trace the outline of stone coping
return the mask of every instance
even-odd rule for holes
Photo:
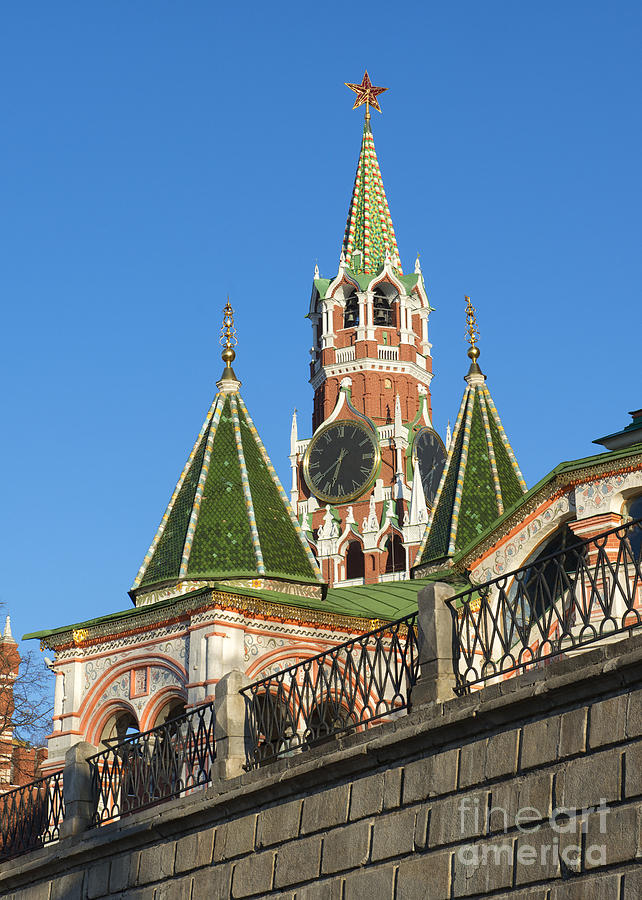
[[[299,792],[312,791],[346,779],[368,773],[399,759],[410,760],[436,748],[464,744],[500,727],[576,706],[584,701],[621,691],[642,681],[642,634],[604,645],[480,690],[466,696],[414,707],[406,716],[359,733],[331,739],[326,745],[211,786],[188,797],[176,799],[66,839],[4,863],[0,868],[0,893],[64,874],[82,865],[173,838],[279,802]]]

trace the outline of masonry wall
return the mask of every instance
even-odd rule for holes
[[[168,803],[5,864],[0,873],[2,897],[56,900],[79,898],[237,898],[264,897],[303,900],[416,900],[490,896],[515,900],[634,900],[642,895],[642,733],[642,641],[636,637],[488,688],[472,696],[415,708],[410,715],[218,785],[193,796]]]

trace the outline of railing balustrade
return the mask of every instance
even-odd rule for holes
[[[41,847],[48,843],[58,840],[64,813],[63,784],[63,772],[58,772],[47,777],[41,778],[27,785],[0,794],[0,860],[4,860]]]
[[[246,699],[247,767],[252,768],[274,759],[309,747],[335,734],[369,725],[373,722],[396,714],[409,706],[410,692],[418,677],[417,613],[406,617],[349,640],[333,648],[253,683],[240,691]]]
[[[587,646],[623,632],[629,632],[642,624],[642,520],[638,520],[567,547],[562,551],[538,559],[523,567],[460,593],[448,601],[452,613],[455,633],[453,663],[458,693],[464,693],[474,685],[544,663],[555,656],[577,652]]]
[[[136,734],[87,759],[92,771],[93,793],[95,803],[94,824],[100,824],[191,791],[210,783],[215,755],[214,728],[214,703],[209,703],[148,731]]]
[[[574,653],[642,625],[642,519],[575,543],[483,584],[476,585],[447,600],[453,623],[453,664],[458,694],[493,679],[509,677],[523,669],[543,664],[558,655]],[[304,751],[332,736],[395,717],[410,706],[410,694],[419,679],[418,613],[414,613],[261,679],[242,689],[246,710],[246,768],[254,768],[282,756]],[[91,773],[91,795],[94,805],[93,825],[99,825],[207,785],[211,781],[215,757],[215,703],[208,703],[146,732],[136,734],[86,759]],[[0,861],[58,840],[64,816],[63,771],[0,795]]]

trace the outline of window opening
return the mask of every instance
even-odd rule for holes
[[[358,298],[354,292],[347,297],[344,313],[344,328],[355,327],[359,325],[359,305]]]
[[[359,578],[363,578],[365,574],[365,563],[363,551],[360,543],[356,541],[349,542],[346,557],[346,576],[347,580]]]

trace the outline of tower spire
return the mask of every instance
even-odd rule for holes
[[[233,584],[242,579],[268,579],[273,589],[282,582],[289,583],[288,592],[308,596],[310,588],[320,596],[321,573],[239,392],[240,384],[232,368],[237,341],[233,310],[228,299],[224,308],[220,339],[225,367],[214,399],[130,592],[136,603],[142,595],[146,604],[162,596],[175,596],[195,585],[217,581]]]
[[[366,71],[360,84],[345,84],[357,94],[353,109],[363,104],[366,106],[362,142],[342,248],[347,264],[355,273],[375,274],[384,263],[388,252],[393,266],[401,272],[401,265],[394,230],[375,149],[370,123],[370,106],[381,112],[377,96],[387,89],[373,86]]]
[[[470,346],[467,353],[472,363],[465,378],[466,386],[452,436],[448,444],[448,455],[433,507],[417,557],[419,565],[441,563],[455,555],[494,522],[505,510],[518,501],[526,490],[525,482],[478,363],[480,352],[477,346],[479,335],[474,307],[466,295],[467,340]]]

